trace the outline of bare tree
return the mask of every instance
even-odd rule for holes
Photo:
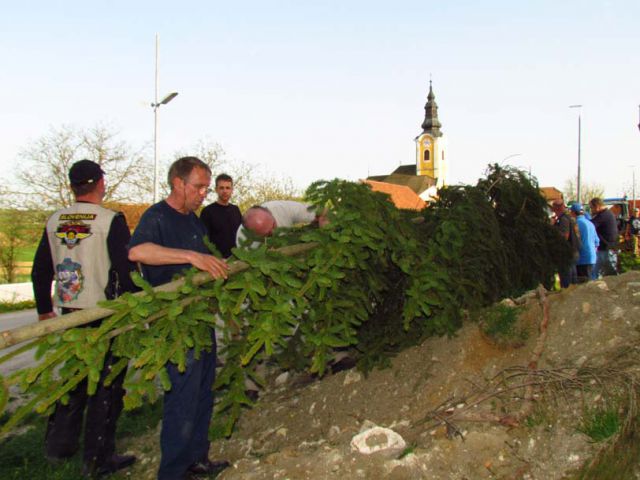
[[[301,198],[301,192],[295,187],[290,177],[282,176],[268,175],[262,172],[260,168],[253,164],[229,159],[224,150],[219,144],[208,139],[204,139],[195,144],[190,150],[176,152],[175,158],[188,155],[196,156],[205,162],[212,170],[214,179],[219,173],[226,173],[233,177],[234,183],[234,191],[233,202],[243,211],[252,206],[269,200]],[[213,196],[206,201],[211,202],[215,200]]]
[[[43,218],[42,212],[22,210],[6,209],[0,211],[0,269],[3,279],[8,283],[15,283],[18,271],[18,259],[20,250],[24,247],[34,244],[41,233]]]
[[[269,200],[296,200],[301,198],[302,194],[294,185],[290,177],[271,177],[263,175],[259,175],[251,179],[250,184],[243,184],[241,189],[235,200],[242,212],[254,205],[258,205]]]
[[[73,162],[86,158],[100,164],[106,174],[106,190],[105,201],[132,202],[139,202],[151,192],[152,180],[151,176],[152,168],[149,161],[144,158],[143,150],[136,151],[123,141],[118,139],[118,133],[112,129],[103,125],[97,125],[89,129],[80,129],[69,126],[51,129],[48,133],[37,139],[21,151],[21,165],[17,175],[16,187],[7,188],[15,196],[20,196],[22,205],[53,209],[70,205],[73,201],[73,196],[68,184],[68,171]]]
[[[581,196],[580,203],[587,204],[592,199],[598,197],[602,198],[604,195],[604,188],[602,185],[595,183],[581,183]],[[577,194],[577,182],[576,178],[571,178],[565,181],[564,189],[563,190],[564,198],[568,201],[576,200]]]

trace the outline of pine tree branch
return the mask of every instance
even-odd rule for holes
[[[90,309],[81,310],[65,315],[10,330],[0,332],[0,350],[31,339],[90,323],[96,320],[108,317],[116,312],[110,309],[101,307],[95,307]],[[306,252],[316,247],[318,243],[313,242],[282,247],[274,251],[286,256],[295,256]],[[158,292],[176,292],[185,284],[185,278],[179,279],[156,287],[152,290]],[[198,286],[214,280],[208,272],[200,272],[192,277],[192,285]],[[229,276],[239,273],[248,269],[249,265],[245,262],[235,261],[230,264]],[[136,296],[144,296],[145,292],[137,292]]]

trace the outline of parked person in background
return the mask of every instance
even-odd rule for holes
[[[143,215],[132,237],[129,259],[142,264],[143,277],[153,286],[168,283],[172,278],[193,266],[209,273],[215,278],[226,278],[228,269],[226,263],[210,254],[203,239],[207,231],[194,212],[200,207],[209,189],[211,178],[210,168],[197,157],[183,157],[174,162],[169,169],[168,179],[171,191],[167,198],[151,206]],[[187,352],[186,371],[180,372],[177,365],[170,362],[166,364],[172,387],[164,396],[161,438],[161,456],[158,480],[172,480],[188,478],[192,475],[214,475],[230,465],[225,461],[211,461],[208,457],[209,444],[208,431],[213,409],[213,393],[212,388],[215,378],[216,354],[215,329],[211,329],[212,348],[210,352],[201,351],[197,359],[193,348]]]
[[[577,283],[577,274],[576,263],[578,259],[581,243],[578,229],[574,219],[568,214],[563,200],[559,199],[552,202],[552,209],[555,215],[555,226],[558,230],[561,236],[568,242],[572,249],[573,257],[570,265],[559,272],[560,282],[561,288],[567,288],[569,285]]]
[[[627,224],[625,234],[625,241],[628,242],[629,250],[636,256],[640,253],[639,248],[640,224],[640,209],[635,208],[632,213]]]
[[[104,173],[98,164],[88,160],[81,160],[71,165],[68,178],[76,201],[71,206],[57,211],[49,219],[35,255],[31,274],[39,321],[55,318],[51,296],[51,283],[55,280],[54,302],[63,315],[78,310],[95,307],[99,301],[115,297],[124,292],[137,290],[129,274],[135,267],[127,258],[127,245],[131,237],[124,214],[101,207],[105,191]],[[118,359],[109,351],[106,355],[100,381],[94,395],[88,396],[86,379],[70,392],[67,405],[58,402],[48,420],[45,438],[45,449],[48,460],[55,462],[73,456],[78,449],[85,407],[87,411],[84,426],[83,474],[90,477],[109,474],[133,464],[137,458],[131,455],[116,455],[115,450],[116,423],[123,407],[125,368],[107,388],[102,382]],[[99,320],[89,326],[98,326]]]
[[[242,222],[242,216],[238,207],[230,202],[233,191],[233,178],[226,174],[221,174],[216,177],[215,184],[215,191],[217,195],[217,200],[203,209],[200,215],[200,219],[206,227],[209,240],[214,244],[224,258],[231,257],[231,249],[236,246],[236,233]]]
[[[598,247],[596,263],[593,271],[592,278],[594,279],[607,275],[617,275],[617,255],[616,250],[618,239],[618,230],[615,216],[604,204],[601,198],[596,197],[590,201],[590,205],[592,216],[592,221],[596,229],[600,243]]]
[[[576,268],[578,283],[585,283],[591,279],[593,268],[596,262],[596,254],[599,243],[599,239],[594,224],[584,216],[584,210],[581,203],[575,203],[571,205],[571,213],[575,219],[580,233],[582,247],[580,250]]]

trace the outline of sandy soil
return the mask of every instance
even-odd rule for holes
[[[538,327],[543,313],[537,298],[531,298],[524,307],[519,323],[529,334],[523,345],[516,347],[497,346],[482,334],[477,324],[468,321],[454,338],[434,338],[403,352],[393,359],[391,368],[371,372],[367,378],[355,370],[343,371],[308,384],[303,376],[290,376],[284,384],[276,385],[273,378],[254,409],[245,413],[232,438],[211,444],[210,458],[227,458],[233,465],[217,478],[224,480],[293,479],[487,479],[491,478],[556,479],[582,465],[600,447],[577,430],[583,409],[603,400],[597,388],[582,391],[549,389],[534,396],[533,409],[523,421],[506,425],[478,419],[516,415],[523,407],[523,388],[497,393],[496,374],[525,372],[539,338]],[[631,273],[548,294],[550,314],[547,336],[538,368],[571,376],[581,366],[601,366],[625,349],[637,349],[640,343],[640,273]],[[407,446],[402,455],[362,454],[352,450],[351,441],[354,436],[373,425],[389,428],[402,436]],[[131,478],[154,478],[159,457],[157,433],[130,441],[127,447],[142,459],[130,473]],[[440,423],[440,418],[450,418],[448,425]]]

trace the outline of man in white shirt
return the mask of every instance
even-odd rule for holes
[[[259,206],[255,206],[248,209],[243,217],[242,224],[237,233],[236,245],[241,246],[246,242],[247,235],[245,230],[250,230],[256,235],[262,237],[267,237],[272,236],[275,228],[289,228],[299,224],[308,224],[316,222],[321,227],[327,224],[328,220],[325,212],[319,215],[314,212],[313,207],[307,204],[299,202],[287,200],[276,200],[266,202]]]

